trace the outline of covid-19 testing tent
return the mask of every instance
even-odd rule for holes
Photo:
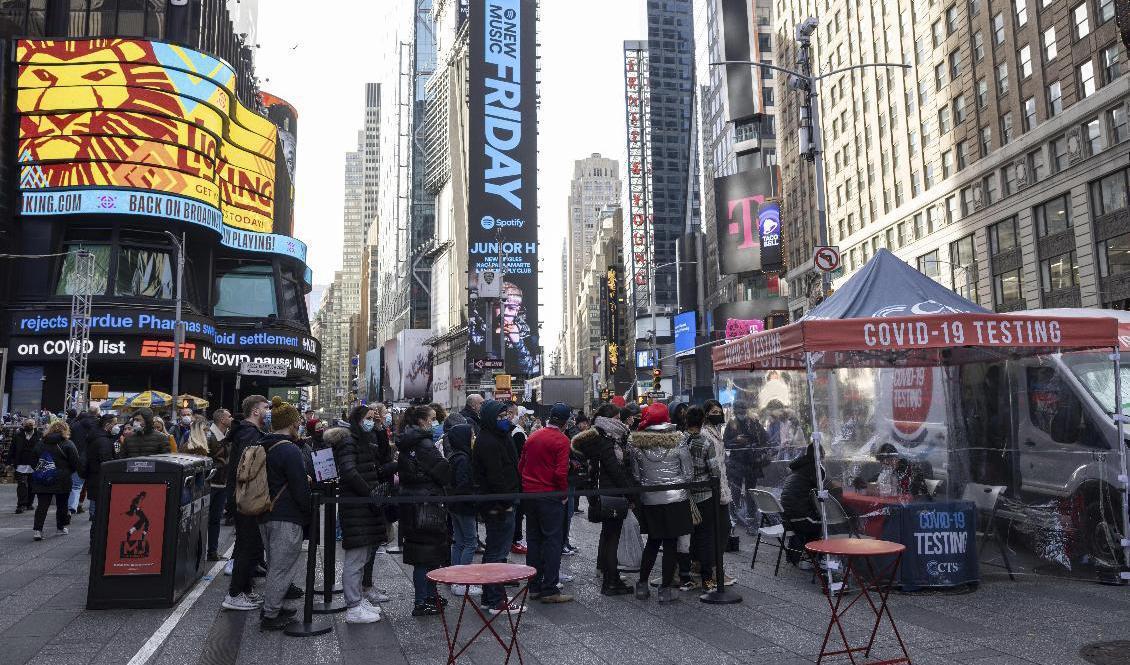
[[[974,539],[982,543],[979,561],[1020,574],[1078,573],[1117,577],[1127,560],[1121,534],[1127,532],[1125,447],[1122,442],[1123,383],[1130,375],[1120,364],[1118,321],[1113,318],[1054,314],[995,314],[949,290],[883,249],[864,267],[801,320],[786,326],[755,333],[712,350],[719,394],[726,396],[731,414],[724,433],[732,450],[727,471],[734,489],[757,486],[779,493],[808,442],[819,441],[812,451],[826,475],[816,474],[817,514],[828,531],[904,540],[911,566],[922,566],[915,586],[946,586],[947,574],[971,563],[946,555],[967,554]],[[754,417],[765,426],[767,449],[743,453],[737,442]],[[752,510],[738,508],[734,516],[752,526]]]

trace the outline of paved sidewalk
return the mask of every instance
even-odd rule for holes
[[[724,606],[704,605],[692,593],[670,606],[638,601],[631,597],[606,598],[599,595],[594,562],[597,529],[578,514],[573,523],[573,540],[583,553],[565,559],[564,569],[578,577],[567,589],[578,597],[575,603],[551,606],[534,603],[522,621],[521,640],[526,663],[644,665],[681,663],[789,665],[814,662],[827,621],[828,603],[807,575],[786,566],[779,577],[773,577],[773,549],[762,555],[755,572],[749,569],[752,541],[743,542],[742,553],[727,555],[727,572],[738,577],[743,604]],[[915,664],[1068,665],[1085,662],[1078,658],[1079,647],[1091,642],[1130,638],[1130,589],[1040,576],[1021,577],[1016,583],[991,567],[978,591],[966,593],[891,594],[892,609]],[[85,515],[76,516],[69,536],[31,541],[31,514],[13,515],[13,486],[0,486],[0,663],[15,665],[126,665],[170,616],[172,610],[85,611],[88,523]],[[220,611],[227,578],[204,580],[205,590],[147,662],[166,664],[205,664],[306,665],[317,663],[421,665],[443,662],[446,655],[439,618],[411,618],[411,570],[389,555],[378,556],[377,583],[394,595],[378,625],[344,625],[344,614],[331,615],[335,630],[318,638],[300,639],[258,631],[258,614]],[[483,665],[503,662],[501,649],[484,642],[459,661]],[[886,639],[876,656],[890,655],[892,642]],[[230,545],[230,529],[224,529],[221,552]],[[851,623],[853,633],[865,631],[863,621]],[[301,587],[304,560],[294,570]]]

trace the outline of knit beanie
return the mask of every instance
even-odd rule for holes
[[[301,421],[301,415],[297,408],[276,395],[272,398],[271,415],[271,426],[274,431],[282,431]]]

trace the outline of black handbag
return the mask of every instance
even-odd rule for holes
[[[414,505],[414,528],[420,531],[442,533],[446,533],[447,529],[447,512],[442,504],[434,503],[422,503]]]
[[[590,497],[590,506],[588,514],[590,520],[596,522],[602,522],[606,520],[621,520],[626,518],[629,510],[629,500],[621,496],[602,495],[597,497]],[[594,498],[596,501],[595,505],[591,504]]]

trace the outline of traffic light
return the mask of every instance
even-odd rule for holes
[[[653,378],[652,385],[652,389],[655,391],[661,391],[661,371],[658,367],[652,371]]]

